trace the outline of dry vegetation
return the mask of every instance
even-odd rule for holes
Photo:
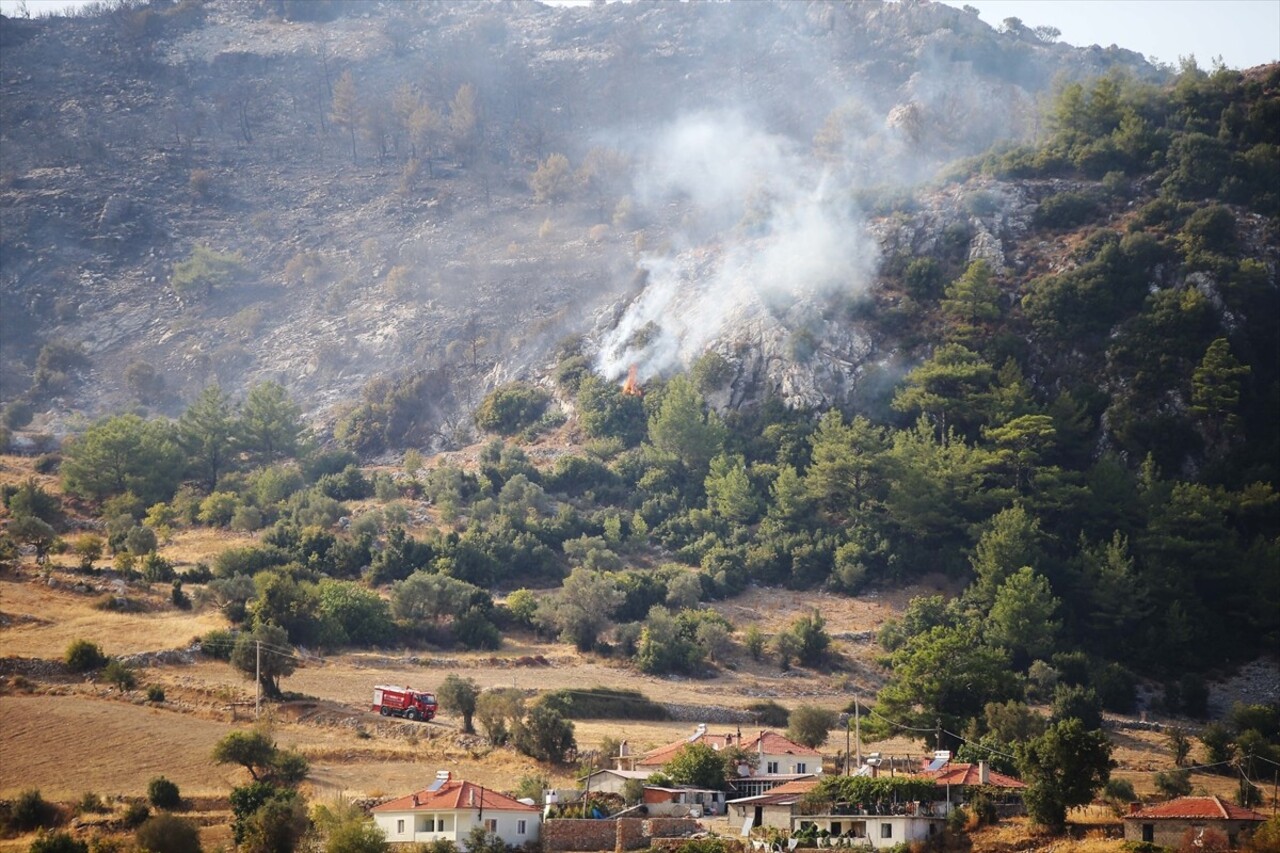
[[[526,635],[509,637],[498,653],[406,648],[356,651],[311,660],[284,682],[295,701],[266,707],[264,718],[281,745],[299,750],[311,761],[308,796],[321,800],[342,796],[383,796],[414,789],[441,767],[491,787],[510,789],[521,776],[545,772],[558,784],[570,784],[572,769],[549,770],[508,749],[492,749],[479,737],[462,736],[450,714],[424,725],[386,721],[368,712],[369,690],[376,683],[405,683],[430,688],[453,672],[473,679],[483,687],[517,687],[528,691],[604,687],[637,689],[660,701],[711,707],[740,707],[762,698],[844,709],[855,695],[870,697],[883,679],[872,634],[916,595],[958,591],[946,578],[934,577],[912,588],[875,592],[860,598],[755,588],[714,606],[733,623],[739,637],[752,624],[767,631],[817,608],[835,640],[837,663],[829,673],[795,669],[783,674],[772,660],[753,661],[741,650],[716,676],[703,679],[645,676],[614,660],[577,654],[571,647]],[[225,795],[244,772],[212,763],[211,746],[232,728],[253,725],[253,686],[227,665],[195,657],[191,663],[158,665],[139,669],[139,689],[126,693],[90,677],[67,675],[58,663],[70,641],[82,638],[98,643],[109,656],[186,649],[195,637],[227,624],[216,612],[183,612],[171,606],[164,589],[129,588],[127,594],[142,606],[139,612],[108,612],[93,607],[105,590],[118,591],[108,579],[72,573],[72,556],[62,554],[43,570],[29,562],[0,578],[0,755],[0,799],[36,786],[47,798],[70,804],[89,791],[108,797],[142,797],[151,778],[166,775],[199,804],[194,814],[210,847],[225,842]],[[1140,794],[1152,793],[1154,772],[1173,768],[1162,734],[1144,731],[1113,731],[1119,777],[1130,779]],[[626,737],[634,749],[645,749],[689,734],[693,722],[629,722],[586,720],[575,723],[580,747],[591,750],[606,737]],[[210,530],[181,530],[161,550],[180,567],[211,559],[219,551],[248,537]],[[1115,820],[1105,809],[1077,814],[1079,825],[1098,825],[1061,850],[1116,851]],[[980,831],[974,838],[976,850],[1030,849],[1027,826],[1016,822]],[[30,460],[0,457],[0,482],[20,482],[32,474]],[[1196,789],[1229,796],[1235,784],[1228,778],[1197,772],[1192,779]],[[897,739],[866,746],[888,754],[920,753],[926,748],[919,742]],[[843,730],[836,730],[827,746],[832,755],[844,749]],[[147,686],[164,688],[164,703],[145,702]],[[0,851],[25,849],[28,839],[0,841]],[[57,491],[55,478],[37,477],[46,489]],[[546,666],[521,665],[540,655]]]

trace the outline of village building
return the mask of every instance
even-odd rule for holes
[[[724,815],[726,810],[726,795],[724,791],[700,788],[693,786],[670,786],[644,785],[643,801],[650,816],[693,817],[700,817],[708,815]]]
[[[992,800],[1000,817],[1008,817],[1026,813],[1023,794],[1027,786],[1019,779],[990,769],[986,762],[969,763],[949,761],[949,756],[944,763],[936,761],[920,771],[919,775],[933,778],[939,790],[938,802],[944,814],[953,809],[967,804],[976,792],[983,792]]]
[[[594,793],[614,794],[623,795],[627,782],[636,781],[643,784],[651,774],[651,771],[639,770],[622,770],[610,768],[595,771],[579,779],[585,790]]]
[[[474,783],[453,779],[448,771],[440,771],[432,785],[425,789],[376,806],[371,811],[375,823],[390,843],[421,843],[447,839],[465,850],[467,837],[476,826],[494,834],[512,848],[538,841],[541,822],[540,809]]]
[[[776,827],[793,835],[811,830],[817,833],[816,843],[820,847],[869,846],[876,849],[889,848],[904,843],[926,840],[942,831],[945,825],[945,814],[933,809],[931,804],[905,803],[897,807],[876,811],[850,807],[841,807],[826,813],[808,813],[801,806],[805,798],[818,784],[817,778],[787,783],[763,794],[729,801],[731,823],[741,827],[741,834],[746,837],[755,827]]]
[[[1125,841],[1141,841],[1172,848],[1180,847],[1187,840],[1194,846],[1210,829],[1222,834],[1234,848],[1250,833],[1268,819],[1256,811],[1226,802],[1216,796],[1189,796],[1143,808],[1141,804],[1133,803],[1133,810],[1123,818]]]
[[[788,782],[822,774],[822,754],[816,750],[793,741],[775,732],[763,730],[754,735],[743,735],[740,731],[717,734],[709,732],[705,724],[700,724],[692,736],[634,756],[624,748],[618,759],[618,770],[657,772],[689,744],[702,743],[716,750],[737,748],[750,756],[750,760],[732,769],[728,784],[737,796],[754,796]]]

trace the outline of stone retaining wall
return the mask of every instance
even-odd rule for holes
[[[567,851],[620,851],[644,849],[653,846],[656,839],[682,839],[703,830],[698,821],[685,818],[621,818],[616,820],[554,819],[543,822],[541,830],[542,849],[548,853],[563,853]]]
[[[755,723],[756,715],[749,711],[716,706],[670,703],[658,703],[666,710],[671,720],[714,724]]]

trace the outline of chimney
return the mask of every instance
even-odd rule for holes
[[[624,739],[621,743],[619,749],[619,753],[620,757],[625,757],[629,755],[629,746],[628,741]]]
[[[418,794],[415,792],[412,796],[412,803],[415,808],[420,805],[419,800]]]
[[[979,784],[984,785],[990,784],[989,769],[987,762],[984,760],[980,760],[978,764]]]
[[[1137,801],[1129,803],[1128,813],[1131,815],[1138,813],[1142,808],[1142,803]]]

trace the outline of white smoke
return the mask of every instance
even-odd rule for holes
[[[597,368],[605,376],[616,379],[635,363],[642,379],[684,368],[733,325],[762,312],[781,317],[798,299],[819,300],[840,293],[859,296],[868,289],[879,255],[847,192],[833,193],[819,169],[786,138],[760,131],[738,113],[703,113],[680,119],[659,133],[644,162],[636,188],[637,201],[652,211],[684,211],[671,253],[641,259],[649,274],[647,285],[601,342]]]

